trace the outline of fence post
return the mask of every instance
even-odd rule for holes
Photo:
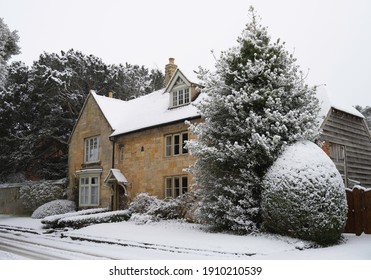
[[[357,236],[361,235],[364,229],[364,210],[363,195],[364,191],[362,189],[358,188],[353,188],[353,197],[354,209],[355,233]]]
[[[355,218],[354,207],[353,190],[346,188],[346,196],[348,209],[347,214],[347,219],[346,224],[344,230],[345,233],[355,233]]]
[[[365,190],[363,194],[364,198],[364,232],[367,234],[371,234],[371,190],[367,189],[368,190]]]

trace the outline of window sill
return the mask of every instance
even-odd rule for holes
[[[96,161],[98,162],[94,162],[82,163],[81,166],[82,168],[97,167],[101,167],[101,161]]]

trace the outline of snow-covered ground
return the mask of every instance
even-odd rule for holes
[[[108,245],[110,252],[104,256],[116,259],[171,259],[175,260],[186,259],[221,259],[278,260],[371,260],[371,235],[356,236],[352,234],[344,234],[344,239],[341,244],[325,248],[310,248],[310,243],[291,238],[264,234],[253,236],[249,235],[241,236],[223,233],[215,233],[207,232],[204,226],[176,221],[153,222],[145,224],[138,224],[132,221],[118,223],[98,224],[75,230],[71,230],[62,233],[64,238],[60,238],[60,233],[50,234],[28,235],[26,240],[38,242],[45,239],[49,243],[62,241],[68,244],[83,244],[85,248],[90,246],[89,253],[99,255]],[[17,217],[0,215],[0,225],[5,225],[32,229],[40,233],[45,232],[40,221],[26,217]],[[0,259],[18,259],[15,255],[0,250]],[[86,240],[98,241],[103,243],[90,242]]]
[[[246,279],[249,275],[214,275],[221,272],[225,273],[227,268],[236,269],[240,272],[250,272],[256,268],[262,269],[262,273],[253,278],[266,279],[351,279],[363,278],[368,272],[371,262],[371,235],[356,236],[344,233],[344,240],[341,244],[325,248],[308,248],[309,243],[300,240],[274,235],[239,236],[223,233],[208,233],[203,226],[176,221],[153,222],[145,224],[137,224],[133,221],[94,225],[76,230],[48,233],[42,227],[41,220],[24,217],[16,217],[0,215],[0,279],[27,279],[48,280],[51,276],[54,280],[75,279],[80,278],[92,280],[111,279],[115,276],[128,277],[132,279],[221,279]],[[168,269],[170,277],[162,275],[122,275],[136,269],[153,269],[157,272],[164,268]],[[173,274],[178,269],[191,274],[181,276]],[[31,259],[56,259],[52,262],[34,261],[27,261]],[[67,262],[60,260],[76,260]]]

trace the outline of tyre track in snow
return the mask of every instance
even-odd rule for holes
[[[102,259],[112,259],[108,257],[90,253],[77,243],[69,240],[64,240],[59,237],[53,236],[53,237],[42,235],[34,231],[21,228],[15,229],[14,227],[0,226],[0,250],[24,257],[27,259],[40,260],[84,260],[89,259],[93,260]],[[74,249],[66,248],[72,246],[76,247]]]
[[[85,241],[114,245],[150,250],[155,250],[173,253],[181,254],[185,254],[207,256],[213,256],[218,255],[221,257],[233,256],[236,257],[248,257],[256,255],[256,253],[252,253],[230,252],[213,250],[205,249],[200,249],[177,246],[150,243],[146,242],[142,242],[118,239],[116,240],[101,238],[92,237],[84,235],[80,235],[72,233],[68,233],[64,235],[74,240]]]
[[[233,252],[221,251],[206,249],[193,248],[177,246],[173,245],[149,243],[150,242],[143,242],[128,240],[104,238],[82,235],[71,232],[65,231],[46,232],[42,233],[29,229],[17,227],[0,225],[0,234],[2,231],[11,232],[19,232],[15,235],[22,233],[33,235],[40,235],[40,240],[44,239],[57,241],[63,243],[61,246],[48,246],[53,249],[65,250],[63,244],[74,245],[73,244],[79,245],[78,241],[86,242],[104,245],[118,246],[138,249],[159,251],[177,254],[183,254],[193,256],[207,256],[234,257],[239,257],[244,258],[256,255],[256,253],[240,252]],[[110,259],[108,256],[100,256],[92,254],[87,254],[87,257],[103,258]],[[69,252],[76,253],[80,251],[76,250],[69,250]],[[86,258],[77,258],[80,259],[87,259]],[[80,253],[85,254],[85,251]]]

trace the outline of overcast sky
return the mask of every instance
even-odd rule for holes
[[[102,58],[104,62],[117,64],[126,62],[163,70],[170,57],[174,57],[176,64],[187,72],[198,69],[200,65],[213,70],[215,60],[211,53],[213,49],[218,58],[220,52],[236,45],[236,40],[248,21],[248,7],[253,4],[272,38],[285,41],[287,50],[295,55],[302,70],[308,74],[307,81],[309,85],[326,84],[332,96],[350,105],[371,106],[371,0],[308,0],[304,1],[282,0],[131,0],[0,0],[0,15],[11,30],[18,30],[22,54],[13,58],[31,65],[42,52],[58,52],[72,48]]]

